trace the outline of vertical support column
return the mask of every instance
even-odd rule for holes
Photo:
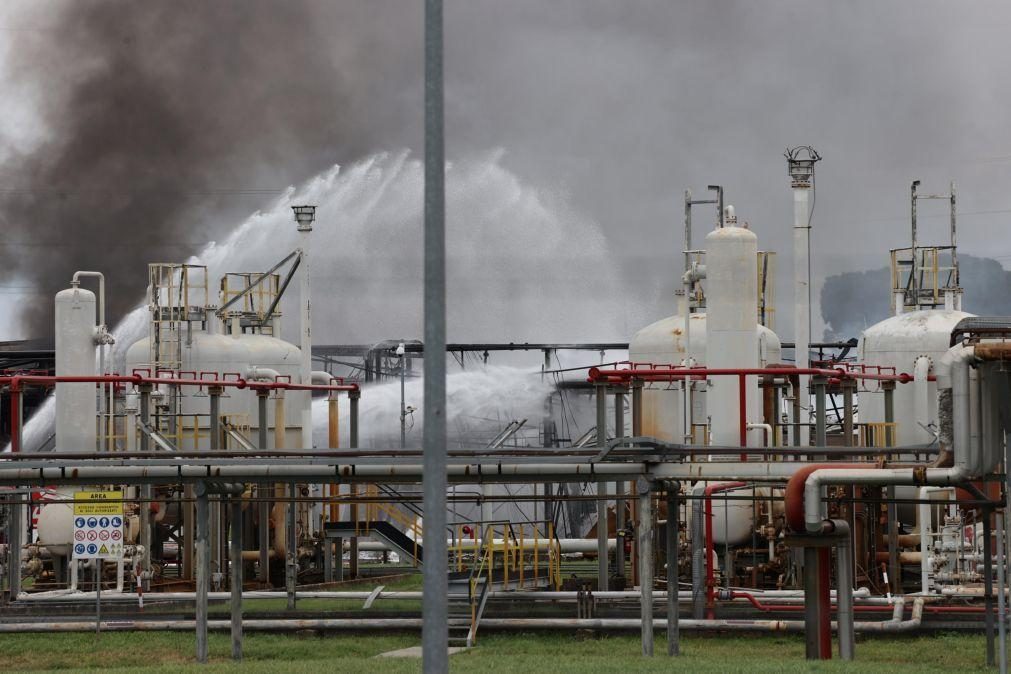
[[[616,535],[626,528],[626,503],[624,498],[625,488],[624,482],[619,480],[615,484],[615,507],[616,537],[615,562],[616,576],[624,579],[626,562],[623,542],[624,538]],[[626,437],[625,431],[624,394],[621,389],[617,389],[614,396],[614,413],[616,437],[621,438]]]
[[[602,481],[597,483],[597,512],[598,574],[598,591],[607,591],[609,583],[608,552],[607,484]],[[597,447],[603,450],[607,444],[606,421],[606,385],[598,384],[596,388],[596,403],[597,407],[596,422]]]
[[[210,521],[211,565],[218,577],[223,579],[223,572],[225,568],[224,530],[223,523],[224,512],[222,503],[217,501],[210,504]],[[219,386],[209,386],[208,390],[209,398],[209,450],[214,451],[223,449],[220,419],[220,397],[223,392],[223,388]]]
[[[10,495],[9,518],[7,532],[8,547],[9,551],[8,581],[10,600],[15,601],[20,593],[22,584],[21,573],[21,556],[22,540],[24,532],[24,506],[20,501],[22,497],[18,494]]]
[[[142,588],[146,591],[150,589],[152,570],[151,562],[153,553],[152,546],[153,540],[151,518],[151,503],[153,491],[151,484],[143,484],[140,488],[140,495],[141,499],[139,518],[140,528],[140,542],[144,549],[142,564]],[[148,425],[150,420],[150,407],[152,384],[142,384],[138,387],[140,392],[139,413],[140,422],[144,425]],[[140,432],[139,452],[145,453],[150,451],[150,438],[146,432]],[[129,428],[127,433],[136,433],[136,428]]]
[[[889,573],[893,592],[902,594],[901,569],[899,559],[897,507],[895,501],[895,485],[890,485],[885,488],[887,527],[886,532],[888,537]],[[895,432],[890,424],[894,424],[894,395],[896,384],[892,381],[884,381],[882,385],[884,396],[884,409],[885,431],[884,444],[889,447],[895,445]],[[928,554],[925,549],[922,554]]]
[[[844,446],[850,447],[854,445],[853,439],[854,425],[854,393],[856,389],[856,380],[846,379],[841,382],[841,386],[843,394],[843,414],[844,412],[843,424]]]
[[[639,498],[638,521],[638,537],[640,576],[640,595],[641,643],[643,656],[652,656],[654,652],[653,607],[654,557],[653,543],[654,515],[652,504],[651,483],[644,478],[639,478],[636,484]]]
[[[243,646],[242,608],[243,572],[242,549],[242,500],[239,495],[233,495],[231,499],[230,532],[230,560],[231,564],[230,601],[231,634],[232,660],[241,661]]]
[[[986,662],[987,666],[995,666],[994,598],[993,593],[993,578],[992,557],[993,553],[991,524],[992,510],[987,506],[983,511],[982,531],[983,537],[985,612]]]
[[[846,661],[854,660],[854,613],[853,604],[854,568],[851,557],[852,546],[850,542],[850,535],[841,538],[836,548],[837,558],[837,578],[838,582],[837,595],[837,624],[840,658]]]
[[[356,449],[359,445],[359,412],[360,390],[349,391],[349,448]],[[359,549],[358,537],[351,537],[349,544],[349,578],[358,579]],[[343,580],[343,554],[342,539],[337,539],[336,568],[338,580]],[[351,519],[357,522],[359,515],[359,507],[357,503],[353,503],[350,507]],[[357,495],[358,485],[352,485],[352,492]]]
[[[817,407],[816,412],[816,423],[815,428],[816,434],[815,441],[815,445],[822,447],[826,446],[827,442],[826,436],[827,394],[827,382],[825,378],[820,376],[814,378],[813,382],[815,391],[816,403]],[[804,428],[802,426],[802,438]]]
[[[806,659],[811,660],[821,659],[819,637],[819,604],[818,600],[819,586],[819,549],[806,545],[803,549],[803,574],[805,602],[804,607]]]
[[[446,534],[446,290],[445,263],[445,172],[443,110],[443,0],[425,0],[425,137],[424,226],[424,340],[423,498],[425,562],[423,566],[423,610],[425,617],[422,636],[423,670],[427,674],[448,672],[448,568]]]
[[[679,497],[680,482],[668,482],[667,487],[667,513],[666,536],[667,582],[667,651],[669,656],[680,656],[679,611],[679,560],[678,556],[679,548]]]
[[[298,546],[296,521],[297,505],[297,484],[291,481],[288,485],[289,504],[285,526],[287,527],[286,540],[285,576],[288,610],[294,610],[296,606],[296,592],[298,557]]]
[[[267,497],[271,492],[270,484],[262,483],[257,485],[258,507],[258,534],[259,556],[258,581],[264,587],[268,586],[270,582],[269,572],[270,518],[270,505]],[[268,407],[267,403],[269,394],[268,389],[257,389],[258,411],[258,448],[263,449],[268,449]]]
[[[194,489],[196,500],[195,527],[194,543],[196,559],[196,658],[199,663],[206,663],[208,659],[208,590],[210,571],[209,540],[208,534],[209,510],[207,485],[199,482]]]
[[[1007,617],[1005,592],[1006,584],[1006,568],[1004,532],[1004,520],[1006,516],[1006,511],[997,515],[996,538],[997,549],[996,553],[997,571],[997,585],[999,640],[999,670],[1002,674],[1007,672]]]

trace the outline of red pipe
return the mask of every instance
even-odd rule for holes
[[[704,491],[705,527],[706,581],[706,595],[707,617],[713,619],[716,594],[715,587],[715,572],[713,559],[715,547],[713,533],[713,522],[714,516],[711,497],[713,493],[747,486],[745,482],[725,482],[708,484]]]
[[[828,369],[822,368],[790,368],[780,367],[758,368],[727,368],[635,367],[637,363],[630,363],[631,368],[619,369],[603,369],[596,367],[588,369],[588,381],[593,382],[620,383],[632,380],[651,381],[669,381],[693,377],[743,375],[770,375],[777,376],[799,375],[822,376],[835,379],[860,379],[890,381],[909,383],[914,379],[907,373],[893,374],[854,372],[841,368]]]
[[[17,375],[0,377],[0,385],[8,385],[10,393],[11,447],[12,454],[20,452],[19,438],[21,425],[20,412],[20,395],[25,385],[36,385],[50,387],[60,383],[135,384],[161,384],[179,386],[215,386],[257,390],[291,390],[300,391],[309,390],[358,392],[360,387],[356,384],[297,384],[283,381],[267,382],[251,382],[239,377],[232,379],[206,379],[202,378],[188,379],[169,377],[150,376],[150,370],[139,370],[130,375],[95,375],[91,376],[71,375],[52,376],[48,375]],[[139,372],[146,372],[148,376],[143,376]],[[187,373],[197,376],[197,372]]]
[[[832,660],[831,625],[831,549],[827,547],[818,548],[818,591],[817,595],[818,609],[819,652],[821,660]]]
[[[810,474],[821,469],[865,469],[872,470],[876,468],[876,464],[870,463],[849,463],[839,462],[835,463],[814,464],[801,467],[788,480],[785,492],[785,513],[787,522],[791,530],[798,533],[806,533],[804,503],[804,495],[805,483]]]

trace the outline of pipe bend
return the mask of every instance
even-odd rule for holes
[[[975,354],[975,347],[957,344],[949,349],[939,360],[936,366],[935,371],[937,386],[939,390],[952,389],[952,369],[955,364],[968,361],[974,358]]]
[[[801,467],[788,480],[785,493],[785,500],[786,520],[791,530],[798,533],[806,532],[804,494],[806,481],[811,474],[820,469],[842,468],[849,469],[867,469],[870,464],[846,463],[827,463],[825,464],[817,464]]]

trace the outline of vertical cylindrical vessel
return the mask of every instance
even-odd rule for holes
[[[706,364],[708,368],[754,368],[758,366],[757,319],[757,236],[747,228],[730,225],[710,232],[706,238],[707,287]],[[737,377],[715,376],[707,394],[707,409],[711,422],[712,444],[717,445],[740,445],[741,431],[738,382]],[[746,421],[754,421],[759,401],[753,390],[754,381],[749,379]]]
[[[96,376],[96,296],[90,290],[74,287],[59,292],[55,298],[55,371],[57,376]],[[95,383],[58,383],[55,387],[55,451],[60,452],[92,452],[96,450],[97,431],[96,412],[97,408],[96,387]]]

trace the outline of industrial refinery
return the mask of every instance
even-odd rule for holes
[[[805,661],[838,659],[874,668],[935,666],[915,651],[955,643],[938,667],[1008,671],[1011,445],[1011,318],[981,310],[1008,287],[968,288],[958,247],[966,216],[980,215],[978,184],[907,173],[893,195],[903,218],[879,221],[860,244],[875,257],[867,263],[849,246],[826,245],[819,222],[851,217],[839,200],[815,208],[846,145],[826,147],[797,131],[784,151],[720,157],[691,169],[690,183],[663,187],[666,240],[655,236],[634,299],[605,300],[622,283],[617,240],[581,223],[556,197],[529,188],[505,168],[504,149],[475,162],[446,160],[442,0],[425,0],[424,96],[411,111],[424,125],[423,151],[376,154],[278,190],[195,190],[203,200],[240,196],[266,200],[223,239],[118,254],[116,239],[103,236],[98,266],[65,267],[74,256],[58,248],[91,245],[86,229],[62,230],[19,334],[0,348],[0,668],[171,666],[223,666],[246,660],[280,671],[299,658],[343,671],[364,671],[388,655],[394,671],[549,671],[551,655],[566,672],[718,667],[731,649],[771,659],[752,671],[807,671]],[[860,303],[886,305],[888,313],[845,335],[827,318],[826,268],[843,275],[871,265],[888,271]],[[720,174],[739,162],[761,167],[762,204]],[[78,635],[70,660],[40,660],[42,638],[57,652],[67,635]],[[191,202],[172,217],[204,218],[192,195],[175,185],[164,192]],[[793,219],[767,222],[752,217],[770,204]],[[3,198],[37,200],[40,191],[12,192]],[[726,671],[749,671],[747,662],[727,660]],[[446,227],[460,211],[469,229]]]

